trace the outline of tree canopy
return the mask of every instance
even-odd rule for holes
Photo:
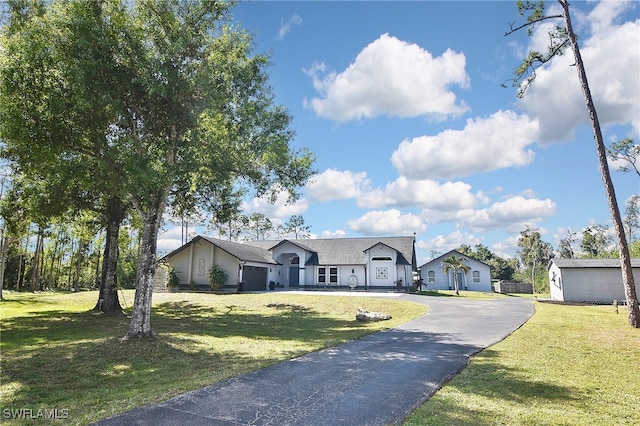
[[[55,166],[59,159],[92,164],[89,176],[106,182],[104,192],[116,190],[131,204],[141,219],[142,234],[133,313],[127,337],[153,336],[150,314],[158,228],[169,199],[187,191],[202,200],[198,195],[232,187],[274,198],[284,190],[295,200],[298,186],[303,185],[312,173],[313,156],[306,150],[293,150],[290,145],[294,133],[289,128],[291,117],[285,108],[275,104],[268,80],[268,56],[254,53],[251,35],[231,21],[232,2],[205,0],[126,1],[75,0],[46,2],[35,0],[11,3],[9,24],[1,37],[0,90],[0,138],[5,140],[15,162],[26,170]]]

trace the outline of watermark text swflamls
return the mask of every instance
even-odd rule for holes
[[[43,419],[47,420],[58,419],[69,419],[69,409],[38,409],[24,408],[14,409],[6,408],[2,410],[2,418],[7,420],[12,419]]]

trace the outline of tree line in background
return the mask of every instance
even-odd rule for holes
[[[45,215],[47,211],[34,212],[21,192],[13,186],[9,179],[5,179],[0,208],[2,223],[4,275],[4,288],[34,291],[49,289],[74,290],[99,288],[104,267],[105,225],[100,216],[88,210],[49,218],[44,227],[36,222],[32,215]],[[594,224],[584,228],[581,232],[569,231],[560,239],[557,248],[545,241],[537,227],[528,227],[521,231],[518,240],[518,256],[511,258],[501,257],[482,244],[460,246],[457,250],[461,253],[490,265],[492,280],[513,280],[533,283],[537,293],[548,292],[546,268],[551,258],[617,258],[614,239],[607,225]],[[293,215],[282,225],[274,226],[271,220],[262,213],[246,215],[238,211],[234,217],[223,223],[213,218],[207,225],[207,229],[230,241],[275,239],[286,238],[299,239],[310,238],[310,227],[301,215]],[[135,214],[130,214],[124,221],[118,240],[117,286],[121,288],[134,288],[141,232],[140,221]],[[633,196],[626,203],[625,227],[630,243],[631,256],[640,258],[640,196]],[[176,216],[173,210],[173,222],[182,224],[182,218]],[[190,222],[193,226],[204,225],[204,219]]]
[[[25,180],[7,175],[2,178],[0,197],[0,237],[2,244],[0,248],[0,278],[5,289],[36,291],[45,290],[74,290],[99,288],[103,277],[106,236],[106,225],[100,215],[90,210],[63,213],[57,216],[50,216],[48,206],[29,205],[30,201],[37,200],[40,196],[23,192]],[[210,220],[206,227],[208,231],[218,232],[219,237],[231,241],[242,241],[289,238],[294,239],[309,238],[311,228],[301,215],[292,215],[284,224],[276,225],[262,213],[246,215],[238,211],[233,218],[221,223],[214,218]],[[134,288],[141,235],[141,223],[135,212],[131,212],[123,221],[118,235],[117,252],[116,280],[118,288]],[[183,224],[182,218],[176,218],[174,212],[169,222]],[[182,243],[186,243],[191,238],[186,227]],[[189,222],[193,225],[206,225],[202,215],[199,221]]]

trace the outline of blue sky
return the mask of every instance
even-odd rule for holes
[[[525,31],[505,37],[510,23],[522,22],[512,1],[475,1],[353,2],[250,1],[240,3],[233,11],[234,19],[254,34],[257,52],[271,52],[271,83],[278,103],[285,105],[293,116],[294,147],[307,147],[317,156],[315,179],[303,189],[303,197],[294,205],[286,205],[283,198],[273,205],[259,199],[246,199],[245,213],[264,212],[277,226],[293,214],[302,215],[314,238],[401,235],[416,235],[418,263],[426,262],[434,252],[443,253],[464,244],[482,244],[504,257],[516,256],[518,233],[528,225],[540,229],[544,239],[555,247],[568,230],[579,232],[591,224],[610,225],[611,221],[583,99],[570,52],[540,69],[536,80],[523,99],[517,99],[515,87],[501,88],[530,49],[545,50],[548,27],[543,26],[529,38]],[[573,2],[572,21],[581,41],[582,53],[607,144],[628,137],[638,141],[640,126],[640,5],[635,1]],[[640,179],[635,174],[612,171],[618,198],[623,213],[626,199],[640,191]],[[162,252],[180,245],[180,229],[167,226],[158,243]],[[549,1],[546,5],[559,14],[557,2]],[[197,227],[193,232],[214,234]]]

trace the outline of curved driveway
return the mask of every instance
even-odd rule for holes
[[[395,294],[396,298],[428,305],[429,309],[426,315],[389,330],[372,334],[357,340],[306,355],[286,362],[184,394],[159,404],[139,408],[97,423],[102,426],[111,425],[328,425],[384,425],[399,424],[412,410],[434,394],[446,380],[465,368],[470,356],[500,341],[517,329],[532,316],[534,309],[531,300],[512,297],[493,300],[469,300],[450,297],[431,297]]]

